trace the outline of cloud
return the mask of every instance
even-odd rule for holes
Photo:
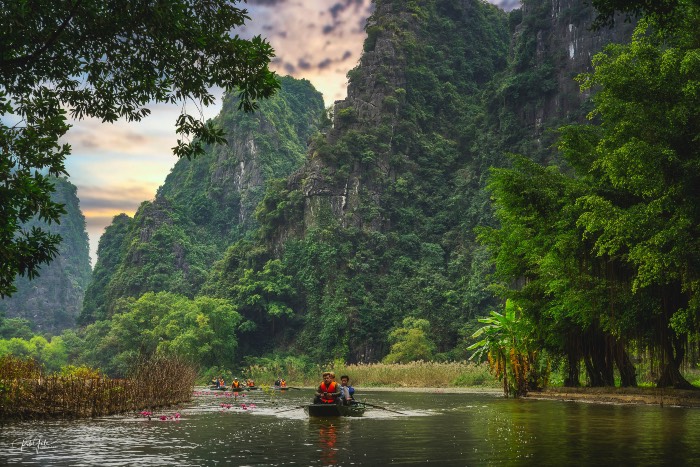
[[[339,15],[346,7],[347,6],[341,3],[335,3],[329,10],[334,20],[338,20],[337,19]]]
[[[99,239],[107,226],[111,224],[113,217],[123,212],[132,217],[143,201],[153,199],[157,186],[140,182],[124,182],[117,177],[112,180],[113,185],[104,186],[104,185],[77,184],[77,191],[80,201],[80,207],[85,217],[86,223],[86,230],[88,234],[91,262],[94,266],[97,259],[97,251]]]
[[[297,67],[302,70],[308,70],[312,68],[312,65],[304,58],[300,58],[297,63]]]
[[[81,210],[87,215],[91,217],[97,217],[102,216],[106,213],[113,215],[121,213],[134,213],[140,204],[144,201],[153,198],[154,194],[152,187],[139,184],[132,184],[130,185],[124,185],[107,187],[91,185],[82,185],[78,187]]]

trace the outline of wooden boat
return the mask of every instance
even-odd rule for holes
[[[222,391],[228,390],[230,389],[226,386],[209,386],[209,390]]]
[[[349,416],[359,417],[363,415],[365,411],[365,406],[361,403],[349,405],[329,404],[322,403],[320,404],[311,404],[306,406],[305,409],[308,413],[310,417],[326,417]]]

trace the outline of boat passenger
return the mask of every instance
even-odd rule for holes
[[[232,389],[239,389],[241,388],[241,384],[238,380],[238,378],[234,378],[234,379],[232,383]]]
[[[250,379],[248,379],[247,382],[247,386],[250,387],[254,387],[255,385],[254,380]]]
[[[281,386],[281,382],[279,378],[277,378],[274,383],[275,388],[276,387],[280,387]]]
[[[279,384],[280,388],[287,388],[287,384],[285,379],[282,379]]]
[[[338,384],[333,379],[334,375],[330,372],[323,372],[323,380],[317,389],[316,396],[314,400],[314,404],[320,403],[331,404],[340,402],[340,389]]]
[[[341,398],[344,405],[350,405],[355,403],[354,396],[355,391],[353,387],[349,385],[349,376],[343,374],[340,379],[341,381],[341,388],[340,386],[341,394]]]

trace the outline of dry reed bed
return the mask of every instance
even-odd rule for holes
[[[60,417],[72,418],[81,417],[95,417],[172,405],[191,400],[196,373],[194,369],[182,362],[170,359],[151,360],[138,365],[131,378],[125,379],[112,379],[98,374],[88,377],[53,375],[43,375],[38,365],[32,360],[26,360],[13,357],[3,357],[0,361],[0,419],[30,419]]]

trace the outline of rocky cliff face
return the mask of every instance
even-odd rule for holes
[[[629,38],[630,26],[595,32],[588,29],[596,13],[583,3],[571,0],[524,0],[522,9],[507,13],[479,0],[439,0],[405,1],[377,0],[375,12],[368,20],[364,52],[358,67],[348,72],[348,97],[335,103],[333,125],[324,137],[314,139],[305,164],[276,194],[275,202],[261,207],[267,219],[264,239],[273,252],[287,261],[290,277],[305,277],[297,286],[304,306],[296,308],[305,321],[298,341],[304,349],[323,336],[332,336],[320,346],[344,353],[351,360],[373,361],[387,352],[387,334],[407,316],[428,319],[440,351],[455,347],[461,325],[497,306],[485,288],[489,267],[488,256],[476,241],[475,227],[493,222],[489,197],[485,188],[490,168],[508,165],[506,154],[513,151],[543,162],[557,157],[552,148],[554,132],[546,131],[584,116],[586,96],[580,94],[574,76],[591,69],[591,58],[608,42]],[[333,252],[331,272],[321,269],[307,270],[305,265],[319,261],[318,251]],[[285,242],[292,238],[293,252],[285,253]],[[236,270],[233,261],[226,270]]]
[[[24,277],[19,277],[17,281],[17,292],[11,297],[0,300],[0,311],[4,311],[9,318],[15,317],[28,319],[34,331],[38,333],[58,334],[64,329],[74,327],[76,323],[76,318],[81,310],[84,296],[91,274],[87,233],[85,229],[85,219],[80,209],[75,186],[64,179],[54,179],[55,190],[52,199],[65,205],[67,213],[61,217],[60,224],[47,225],[36,220],[28,224],[27,229],[35,225],[54,233],[60,234],[62,238],[58,257],[48,265],[42,267],[38,278],[30,281]]]
[[[313,144],[306,166],[291,179],[290,189],[302,189],[305,198],[304,224],[307,228],[316,226],[329,216],[339,221],[342,226],[386,231],[395,225],[390,216],[376,213],[367,214],[367,205],[373,205],[380,210],[392,209],[386,205],[396,200],[385,195],[402,173],[420,171],[420,161],[425,154],[417,135],[429,134],[452,138],[452,125],[441,126],[439,122],[459,116],[463,110],[455,108],[470,100],[475,100],[492,75],[505,67],[507,40],[504,13],[491,6],[473,0],[419,2],[379,1],[365,28],[368,35],[359,65],[348,73],[348,97],[335,103],[333,125],[326,138]],[[443,165],[439,170],[451,170]]]
[[[392,228],[391,216],[368,217],[359,213],[368,202],[387,210],[385,191],[408,166],[419,169],[414,162],[424,156],[425,148],[415,141],[401,145],[408,138],[402,133],[407,130],[419,134],[438,133],[450,141],[460,137],[449,124],[440,128],[431,122],[461,118],[464,125],[474,124],[475,115],[464,116],[464,109],[454,109],[460,105],[476,105],[476,93],[501,99],[499,106],[513,111],[527,131],[516,137],[517,144],[499,146],[501,152],[520,151],[523,139],[538,139],[547,129],[566,121],[581,120],[586,114],[584,103],[590,97],[580,93],[575,77],[581,73],[591,71],[591,60],[607,43],[628,41],[633,26],[620,20],[616,28],[593,31],[589,28],[595,18],[595,10],[579,0],[524,0],[521,8],[506,15],[493,12],[490,6],[467,0],[452,2],[400,2],[379,0],[366,28],[368,35],[359,65],[348,73],[348,98],[335,102],[333,127],[324,139],[313,144],[305,167],[290,180],[290,189],[302,189],[305,198],[303,224],[310,228],[329,215],[343,226],[387,230]],[[373,140],[359,157],[345,154],[341,146],[359,132]],[[463,163],[470,164],[470,153],[477,152],[460,140]],[[502,41],[509,41],[510,57],[506,65]],[[540,150],[549,151],[548,142],[539,142]],[[430,102],[434,99],[453,100],[449,104]],[[480,167],[473,175],[480,179],[485,167]],[[484,133],[493,130],[486,124],[480,128]],[[497,115],[500,109],[485,110]],[[453,27],[445,23],[447,17]]]
[[[592,71],[592,58],[608,44],[626,42],[630,39],[634,24],[617,21],[615,28],[605,28],[595,31],[591,30],[591,26],[596,16],[596,11],[586,2],[579,0],[524,0],[521,12],[514,14],[523,16],[514,35],[514,42],[516,49],[523,50],[528,42],[535,41],[534,61],[530,65],[536,67],[546,67],[553,84],[532,113],[526,115],[526,124],[541,130],[546,121],[556,119],[579,119],[583,116],[581,106],[590,96],[579,91],[579,85],[574,79],[578,74]]]
[[[321,95],[307,81],[284,77],[282,81],[282,89],[274,98],[261,102],[259,111],[249,115],[237,110],[238,100],[231,95],[225,99],[221,113],[214,121],[226,131],[228,144],[208,148],[206,154],[192,161],[181,160],[177,162],[153,201],[144,202],[132,219],[117,218],[105,235],[110,234],[104,245],[101,240],[95,271],[97,279],[90,286],[81,321],[85,323],[110,316],[114,310],[115,300],[120,297],[136,297],[148,291],[169,291],[193,297],[202,285],[213,262],[221,258],[226,247],[255,228],[254,209],[263,198],[268,180],[287,176],[302,164],[307,148],[307,140],[318,128],[324,109]]]

